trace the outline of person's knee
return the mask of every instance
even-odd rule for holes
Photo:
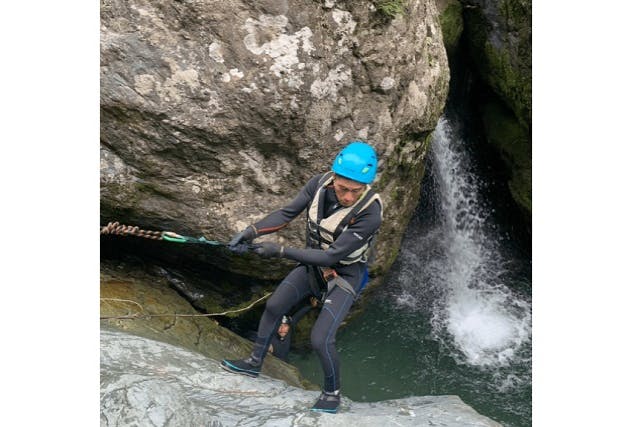
[[[318,352],[325,351],[327,347],[333,345],[335,342],[335,340],[328,336],[328,330],[325,328],[313,328],[311,335],[311,344],[314,351]]]
[[[311,335],[311,345],[314,351],[316,352],[320,352],[324,346],[324,340],[326,336],[327,335],[318,333],[314,330]]]
[[[275,317],[278,316],[282,316],[283,309],[280,301],[274,298],[269,298],[271,299],[268,299],[265,305],[265,312],[269,313],[270,315]]]

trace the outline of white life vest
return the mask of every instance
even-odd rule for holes
[[[325,250],[336,240],[339,235],[347,229],[351,220],[357,215],[377,200],[380,204],[382,217],[382,202],[380,196],[372,190],[370,185],[367,185],[365,190],[358,200],[350,207],[342,207],[326,218],[322,218],[324,210],[324,193],[328,185],[332,182],[334,177],[333,173],[329,172],[321,177],[318,188],[308,209],[307,220],[307,244],[315,248],[319,248]],[[364,242],[362,246],[354,251],[345,258],[339,262],[345,265],[367,261],[367,251],[371,245],[373,234]]]

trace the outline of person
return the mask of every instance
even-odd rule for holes
[[[306,245],[304,249],[283,246],[269,242],[255,244],[253,250],[260,256],[266,258],[287,258],[298,262],[278,286],[267,302],[259,324],[258,333],[252,352],[246,359],[222,361],[222,367],[231,372],[257,377],[272,338],[282,316],[303,299],[314,296],[322,301],[322,308],[311,332],[311,344],[320,360],[324,374],[324,382],[321,394],[311,410],[336,414],[340,404],[340,366],[335,344],[336,332],[362,288],[366,284],[368,251],[382,221],[383,208],[381,198],[371,187],[377,171],[377,156],[373,147],[362,141],[353,141],[341,150],[334,160],[330,171],[313,176],[289,204],[275,211],[235,235],[228,244],[230,249],[246,247],[257,237],[276,232],[307,209]]]
[[[284,315],[277,329],[277,333],[273,337],[267,351],[276,357],[288,363],[288,357],[292,343],[294,330],[298,322],[313,308],[318,307],[318,300],[314,297],[310,297],[310,303],[303,306],[291,316]]]

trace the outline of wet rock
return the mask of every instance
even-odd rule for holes
[[[115,427],[120,426],[229,426],[233,425],[254,426],[375,426],[386,427],[390,425],[411,426],[435,425],[440,426],[498,426],[501,425],[477,413],[456,396],[425,396],[369,403],[354,402],[345,397],[339,414],[319,414],[308,411],[318,396],[318,392],[304,390],[264,375],[255,379],[226,372],[220,368],[219,361],[172,345],[111,330],[101,330],[101,381],[100,400],[101,426]]]
[[[532,89],[531,72],[532,37],[532,15],[531,0],[461,0],[465,6],[465,25],[469,33],[467,38],[475,65],[481,76],[503,101],[512,110],[520,124],[529,130],[531,125]]]
[[[532,108],[532,15],[531,0],[461,0],[464,6],[465,37],[475,70],[483,81],[493,92],[493,97],[487,95],[479,107],[481,111],[488,142],[497,149],[510,174],[509,187],[511,194],[523,213],[523,217],[530,223],[532,209],[531,162],[532,142],[531,138]]]
[[[252,343],[218,324],[216,316],[202,316],[202,312],[195,310],[178,292],[164,276],[133,269],[123,264],[109,265],[105,263],[101,266],[100,291],[100,305],[101,327],[121,330],[130,334],[162,341],[220,360],[224,358],[244,358],[251,352]],[[317,388],[302,378],[298,370],[294,367],[268,354],[263,369],[266,374],[300,387]],[[234,297],[219,287],[215,280],[211,280],[206,313],[221,313],[240,308],[230,304]],[[247,306],[246,302],[241,298],[238,306]]]

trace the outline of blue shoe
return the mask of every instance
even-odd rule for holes
[[[311,411],[318,412],[333,413],[333,414],[337,413],[340,402],[340,397],[339,390],[333,392],[327,392],[323,391],[321,395],[314,405],[311,409]]]
[[[261,368],[261,364],[257,363],[250,357],[243,360],[232,360],[224,359],[221,363],[222,368],[230,372],[237,373],[245,375],[256,378],[260,374]]]

